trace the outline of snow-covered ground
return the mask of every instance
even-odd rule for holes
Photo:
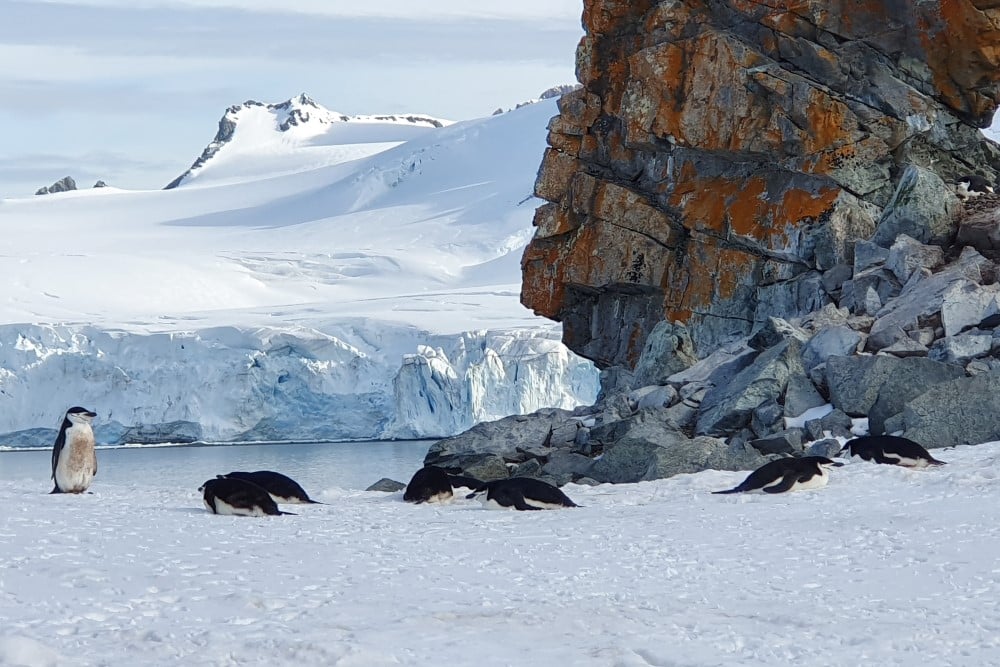
[[[282,105],[247,104],[228,111],[228,139],[175,190],[132,192],[107,188],[0,201],[0,280],[5,286],[0,303],[0,436],[54,425],[70,405],[86,405],[100,414],[112,439],[139,425],[156,438],[180,437],[175,424],[208,440],[419,437],[449,435],[480,421],[548,406],[569,407],[594,400],[597,372],[558,343],[559,325],[535,316],[519,303],[521,250],[532,235],[533,182],[545,146],[546,124],[557,108],[550,99],[502,115],[452,124],[416,116],[344,118],[301,97]],[[22,433],[7,440],[36,442]]]
[[[987,665],[1000,663],[1000,521],[1000,442],[935,452],[948,466],[916,472],[854,460],[833,472],[824,489],[777,495],[716,496],[708,492],[735,486],[747,473],[710,471],[633,485],[564,488],[582,508],[547,512],[496,512],[464,499],[444,507],[406,505],[399,494],[308,489],[329,505],[291,507],[299,515],[256,519],[209,515],[194,488],[158,488],[155,478],[132,485],[94,484],[92,496],[46,496],[34,480],[0,483],[0,542],[0,665],[275,665],[320,666],[443,665],[706,666]]]

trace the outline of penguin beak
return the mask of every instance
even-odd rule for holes
[[[846,464],[842,463],[844,462],[834,461],[832,464],[833,467],[842,467]]]

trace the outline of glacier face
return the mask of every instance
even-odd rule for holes
[[[477,422],[552,405],[566,407],[592,402],[597,393],[597,372],[589,362],[573,355],[558,340],[558,329],[479,331],[452,335],[429,335],[417,328],[360,320],[339,323],[331,330],[218,327],[183,333],[139,333],[82,326],[2,325],[0,333],[0,445],[43,446],[51,444],[64,410],[75,404],[98,410],[95,432],[102,443],[417,438],[453,435]]]

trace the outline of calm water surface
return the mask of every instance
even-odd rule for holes
[[[97,450],[99,471],[94,483],[125,484],[143,483],[153,486],[197,488],[202,482],[216,475],[238,470],[274,470],[292,477],[308,490],[329,488],[364,489],[384,476],[406,483],[422,463],[431,441],[386,441],[339,443],[300,443],[117,448]],[[15,451],[0,451],[0,481],[36,482],[50,491],[51,451]]]

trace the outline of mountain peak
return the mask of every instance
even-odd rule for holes
[[[215,136],[188,170],[168,184],[164,189],[173,189],[190,179],[225,147],[233,142],[239,127],[252,126],[247,132],[250,136],[243,143],[249,143],[274,141],[274,135],[284,133],[283,141],[291,140],[305,142],[326,132],[335,124],[356,122],[363,123],[386,123],[439,128],[451,123],[428,116],[408,114],[368,115],[351,116],[327,109],[304,93],[279,103],[270,103],[248,100],[241,104],[230,106],[219,121],[218,128]]]

